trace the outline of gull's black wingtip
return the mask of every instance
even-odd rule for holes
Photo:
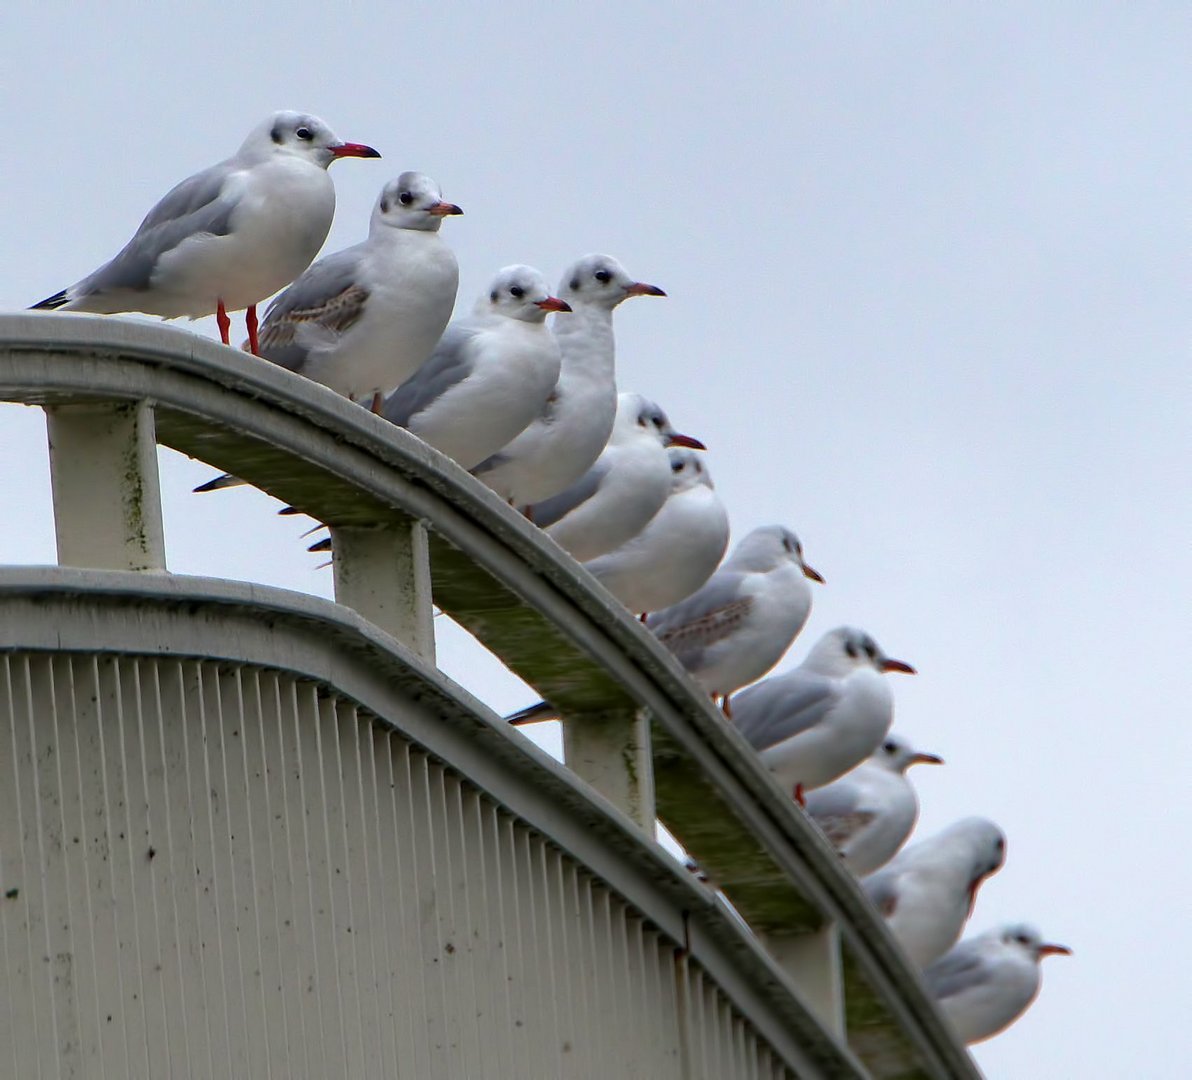
[[[308,547],[308,552],[317,552],[332,551],[331,537],[327,537],[313,544]]]
[[[193,493],[203,493],[240,485],[245,483],[238,478],[230,474],[222,474],[211,480],[199,485],[192,489]]]
[[[65,305],[67,301],[67,291],[63,290],[31,306],[28,310],[55,310]]]

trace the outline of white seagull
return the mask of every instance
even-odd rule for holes
[[[940,833],[908,847],[882,869],[862,880],[862,887],[885,919],[888,927],[914,964],[923,968],[937,960],[955,944],[974,907],[978,890],[985,879],[998,871],[1005,861],[1006,843],[1000,828],[986,819],[974,817],[961,820]]]
[[[512,442],[473,469],[475,476],[515,506],[524,507],[559,494],[581,478],[596,461],[608,441],[616,414],[615,347],[612,318],[614,309],[627,298],[637,296],[666,296],[661,288],[633,280],[616,259],[595,253],[579,260],[564,273],[557,294],[571,306],[573,317],[553,321],[552,330],[561,350],[560,377],[540,414]]]
[[[915,790],[906,774],[910,766],[921,763],[942,764],[942,759],[936,755],[918,752],[904,738],[891,734],[869,758],[838,780],[807,794],[805,801],[806,812],[840,853],[847,868],[858,877],[873,873],[892,859],[910,836],[918,817],[919,805]]]
[[[335,208],[334,188],[326,170],[331,163],[341,157],[381,157],[372,147],[340,140],[320,118],[286,110],[272,115],[253,130],[235,155],[188,178],[176,186],[150,211],[129,243],[108,263],[68,288],[34,305],[34,309],[59,309],[98,313],[142,312],[170,319],[184,316],[193,319],[216,314],[223,344],[229,344],[229,311],[246,308],[250,348],[258,354],[256,305],[294,280],[310,265],[327,236]]]
[[[767,673],[781,658],[805,624],[811,608],[811,592],[806,579],[823,582],[822,576],[804,561],[802,545],[797,536],[781,525],[756,528],[738,543],[727,560],[696,593],[684,601],[650,615],[646,623],[713,699],[720,697],[723,710],[731,716],[730,695]]]
[[[384,186],[372,212],[368,237],[363,242],[318,260],[270,305],[260,330],[260,355],[357,401],[371,401],[376,412],[382,398],[412,376],[430,356],[451,317],[459,281],[456,257],[438,234],[444,217],[463,213],[457,205],[443,201],[437,182],[418,172],[405,172]]]
[[[583,563],[612,551],[643,530],[665,502],[671,488],[671,471],[666,449],[672,446],[705,449],[697,439],[675,432],[664,411],[656,404],[638,394],[624,393],[618,396],[617,413],[610,441],[593,466],[575,483],[555,497],[527,507],[525,514],[577,560]]]
[[[585,567],[623,604],[638,614],[669,607],[692,595],[709,579],[723,556],[729,537],[728,515],[714,488],[702,454],[678,446],[668,451],[671,473],[671,491],[662,507],[639,534],[611,552],[585,563]]]
[[[893,698],[884,674],[890,672],[915,673],[910,664],[887,657],[871,636],[852,627],[840,627],[822,636],[799,667],[742,690],[733,700],[733,722],[782,785],[801,803],[803,791],[830,784],[871,755],[889,731],[893,718]]]
[[[1071,955],[1071,950],[1063,945],[1045,943],[1037,930],[1029,924],[1007,924],[962,941],[924,971],[925,984],[963,1043],[971,1045],[997,1035],[1019,1018],[1036,998],[1041,984],[1041,960],[1047,955]]]
[[[544,322],[548,312],[570,312],[570,305],[550,293],[541,274],[528,266],[517,265],[504,268],[496,275],[487,293],[478,300],[472,317],[450,323],[428,361],[383,402],[382,415],[455,460],[463,469],[471,469],[511,441],[539,414],[558,378],[560,363],[559,348]]]

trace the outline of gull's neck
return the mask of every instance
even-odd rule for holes
[[[552,330],[561,351],[561,369],[560,382],[581,381],[608,386],[610,393],[615,383],[615,342],[612,323],[612,310],[592,304],[578,304],[572,313],[555,320]]]

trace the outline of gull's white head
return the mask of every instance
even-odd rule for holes
[[[871,757],[871,762],[891,772],[903,774],[913,765],[922,763],[933,764],[944,764],[943,759],[936,755],[917,751],[906,739],[894,734],[889,734],[884,742]]]
[[[823,584],[824,578],[804,561],[802,545],[798,537],[789,529],[780,525],[758,527],[745,536],[737,545],[726,564],[738,569],[757,572],[770,572],[789,562],[795,563],[807,578]]]
[[[582,305],[588,305],[610,311],[627,298],[634,296],[666,296],[665,292],[656,286],[637,281],[629,276],[621,264],[609,255],[591,254],[580,259],[565,271],[559,284],[559,295],[576,308]]]
[[[970,817],[957,822],[944,831],[939,837],[945,855],[960,860],[964,866],[967,884],[968,908],[970,916],[975,905],[977,892],[984,880],[998,871],[1004,864],[1006,856],[1006,839],[1000,828],[988,819],[977,817]]]
[[[671,471],[671,496],[701,486],[712,489],[713,485],[703,455],[691,449],[675,446],[668,451]]]
[[[648,435],[658,440],[664,448],[683,447],[696,450],[707,449],[702,442],[690,436],[676,432],[663,409],[656,403],[639,394],[627,392],[619,394],[613,436],[619,441]]]
[[[292,155],[325,169],[334,161],[343,157],[380,158],[380,154],[373,148],[362,144],[345,142],[337,137],[321,119],[312,115],[291,111],[279,111],[262,121],[248,136],[240,149],[239,156],[252,160],[261,160],[271,155]]]
[[[488,292],[477,304],[477,312],[495,315],[531,323],[542,323],[549,312],[570,312],[571,308],[567,303],[551,294],[541,273],[531,267],[523,265],[513,265],[500,270],[492,281]]]
[[[1040,932],[1032,925],[1025,923],[1005,925],[990,933],[1001,945],[1013,951],[1022,953],[1033,962],[1037,963],[1046,955],[1071,955],[1071,949],[1062,945],[1044,942]]]
[[[883,673],[896,671],[911,674],[915,674],[915,669],[905,662],[888,657],[868,633],[852,627],[840,627],[824,635],[811,650],[803,666],[822,674],[834,677],[844,677],[855,671],[868,668]]]
[[[387,183],[383,189],[374,208],[372,219],[372,228],[383,226],[418,231],[438,231],[444,217],[463,214],[459,206],[442,200],[441,188],[434,180],[424,174],[410,171]]]

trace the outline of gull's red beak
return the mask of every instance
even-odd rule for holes
[[[806,563],[801,564],[804,576],[818,583],[825,584],[825,580],[820,573]]]
[[[381,154],[373,148],[364,144],[345,142],[329,148],[334,158],[352,157],[365,158],[380,158]]]
[[[914,753],[911,758],[911,764],[932,764],[941,765],[945,763],[943,759],[937,755],[925,753]]]
[[[667,295],[664,290],[656,286],[640,282],[630,285],[626,291],[626,296],[660,296],[664,297]]]
[[[899,672],[909,674],[916,674],[916,670],[911,665],[899,660],[886,658],[882,660],[881,669],[884,672]]]
[[[679,446],[697,450],[706,450],[706,446],[702,442],[695,438],[684,434],[676,433],[672,433],[667,437],[666,446],[669,447]]]
[[[1072,955],[1072,950],[1065,946],[1057,944],[1042,944],[1037,951],[1040,957],[1051,955],[1064,955],[1068,956]]]
[[[545,311],[552,312],[572,312],[571,306],[563,300],[556,297],[551,296],[544,300],[536,302],[536,306]]]
[[[443,217],[448,216],[462,215],[463,211],[458,205],[446,202],[440,201],[427,209],[427,213],[433,216]]]

